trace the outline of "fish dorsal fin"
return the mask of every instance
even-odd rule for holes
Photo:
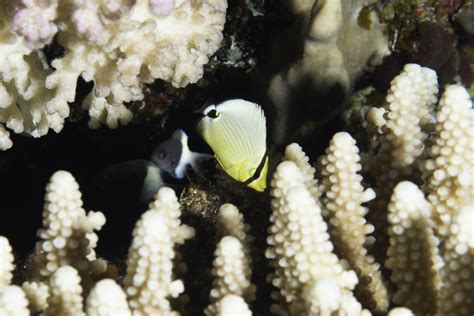
[[[173,133],[172,137],[180,141],[183,145],[187,146],[188,142],[188,137],[186,133],[181,129],[178,129]]]
[[[186,133],[181,129],[177,129],[173,134],[172,137],[180,142],[182,148],[181,149],[181,155],[179,158],[179,162],[174,171],[177,178],[181,179],[185,176],[187,168],[187,167],[190,163],[191,165],[192,153],[189,149],[188,144],[188,137]]]
[[[266,121],[264,113],[258,104],[240,99],[234,99],[220,104],[215,108],[218,113],[216,118],[204,117],[199,123],[198,128],[205,141],[209,144],[220,164],[229,175],[235,179],[243,181],[252,175],[251,171],[257,168],[266,151]]]

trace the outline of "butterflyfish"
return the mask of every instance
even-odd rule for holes
[[[197,125],[198,131],[208,145],[211,147],[218,162],[225,172],[231,177],[236,180],[244,183],[248,186],[260,192],[265,190],[268,170],[268,159],[266,139],[267,132],[266,127],[266,119],[263,111],[258,104],[241,99],[232,99],[216,105],[209,105],[199,112],[202,116]]]

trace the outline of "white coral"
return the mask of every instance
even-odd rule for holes
[[[401,307],[396,307],[398,308],[394,308],[389,311],[388,316],[413,316],[415,315],[412,311],[407,308]]]
[[[86,213],[82,206],[81,194],[77,183],[71,174],[65,171],[57,171],[51,178],[46,190],[45,202],[43,214],[43,228],[38,231],[38,236],[42,239],[36,245],[33,263],[33,272],[36,279],[49,278],[59,267],[70,265],[77,269],[81,275],[86,286],[90,286],[90,279],[91,275],[102,273],[105,269],[102,261],[95,259],[94,249],[97,238],[94,231],[100,229],[105,223],[105,216],[100,212],[92,212]]]
[[[376,180],[375,190],[378,198],[373,204],[372,210],[368,215],[368,219],[380,233],[376,241],[376,258],[380,260],[385,256],[385,252],[388,245],[386,212],[389,199],[396,184],[403,180],[416,181],[419,177],[418,170],[424,154],[425,144],[432,126],[434,115],[433,111],[437,98],[438,86],[436,73],[431,69],[414,64],[406,64],[402,72],[391,81],[390,89],[386,97],[385,108],[383,112],[384,121],[372,118],[371,122],[376,124],[373,130],[377,130],[373,144],[372,162],[367,167]],[[370,115],[381,114],[380,110],[376,112],[368,111]]]
[[[410,182],[402,181],[395,188],[388,208],[389,212],[388,219],[390,226],[389,230],[390,238],[390,246],[387,253],[388,258],[385,264],[392,272],[391,279],[397,286],[397,290],[393,298],[394,304],[402,304],[418,314],[436,314],[436,302],[438,298],[438,293],[441,283],[438,270],[443,265],[438,253],[439,240],[433,234],[433,224],[431,220],[431,207],[417,186]]]
[[[0,290],[6,286],[10,285],[13,275],[12,273],[15,267],[14,263],[14,259],[11,247],[7,238],[0,235]]]
[[[236,295],[241,297],[248,303],[252,302],[255,298],[255,286],[250,283],[251,271],[248,258],[244,250],[241,241],[235,237],[231,236],[225,236],[220,241],[215,252],[215,258],[213,264],[213,277],[214,275],[213,288],[210,294],[211,305],[205,311],[205,315],[215,315],[217,310],[216,303],[228,295]]]
[[[45,107],[46,103],[53,94],[44,87],[46,78],[50,72],[46,67],[46,61],[42,52],[35,52],[23,37],[17,37],[8,27],[8,22],[0,25],[0,61],[0,71],[0,150],[5,150],[13,145],[5,127],[16,133],[26,133],[34,137],[44,136],[50,128],[57,132],[62,129],[64,120],[56,113],[48,113]],[[0,5],[0,18],[7,20],[4,5]]]
[[[414,64],[406,64],[401,73],[392,80],[390,89],[387,95],[383,121],[370,120],[378,130],[382,130],[383,135],[379,138],[380,148],[376,155],[377,162],[370,171],[377,177],[377,192],[383,200],[389,197],[395,185],[402,180],[411,180],[415,174],[420,159],[424,150],[424,142],[428,138],[429,126],[433,122],[434,108],[437,98],[438,87],[436,73],[431,69]],[[380,212],[383,212],[384,205],[380,205]],[[372,114],[373,110],[368,112]]]
[[[436,221],[438,233],[443,236],[447,234],[452,216],[457,213],[459,209],[471,202],[474,196],[474,110],[468,92],[460,85],[451,85],[446,88],[441,98],[436,116],[436,133],[433,144],[428,153],[430,158],[424,166],[425,177],[427,181],[425,189],[428,193],[428,199],[434,207],[434,217]]]
[[[442,285],[441,292],[441,296],[438,302],[438,308],[437,313],[445,315],[474,315],[474,300],[472,293],[474,285],[474,202],[471,203],[461,208],[457,214],[452,219],[449,229],[444,251],[442,255],[446,263],[441,272]]]
[[[24,293],[21,288],[15,285],[10,285],[0,289],[0,316],[29,316],[30,314],[28,307],[28,301],[26,298]]]
[[[362,281],[357,287],[365,301],[375,310],[385,312],[389,305],[387,289],[383,283],[381,272],[379,270],[380,265],[374,262],[374,258],[368,254],[368,246],[372,244],[375,239],[370,235],[374,230],[373,225],[367,223],[365,216],[368,210],[363,204],[375,198],[375,192],[371,189],[365,189],[362,185],[362,177],[359,173],[361,169],[359,152],[354,139],[347,133],[341,132],[334,135],[325,154],[320,160],[322,167],[321,173],[323,178],[321,187],[323,194],[322,202],[327,211],[331,236],[338,253],[349,262]]]
[[[184,243],[184,241],[194,235],[194,229],[185,225],[181,225],[179,220],[180,212],[176,196],[173,190],[165,187],[156,194],[155,199],[150,205],[150,209],[143,214],[135,226],[132,244],[130,248],[127,263],[127,271],[124,281],[126,291],[133,314],[137,316],[169,314],[174,315],[178,313],[172,311],[169,299],[171,297],[175,298],[184,291],[184,283],[180,280],[174,280],[173,271],[173,260],[175,256],[175,245]]]
[[[130,316],[132,315],[128,306],[125,293],[115,281],[111,279],[104,279],[95,284],[95,285],[90,292],[87,298],[86,305],[86,311],[88,316]]]
[[[216,303],[216,311],[215,316],[235,316],[237,315],[242,316],[251,316],[252,314],[247,304],[242,297],[235,295],[226,295]]]
[[[388,39],[384,33],[385,25],[381,24],[373,12],[368,18],[373,24],[367,29],[360,26],[358,20],[360,14],[363,7],[363,1],[320,0],[310,1],[304,1],[306,5],[299,4],[300,0],[289,1],[291,5],[299,7],[297,11],[306,11],[311,15],[306,35],[304,39],[304,53],[302,58],[290,68],[288,72],[280,75],[288,86],[293,89],[300,80],[307,76],[311,76],[315,85],[322,85],[326,88],[336,83],[340,84],[345,90],[349,89],[354,79],[367,69],[381,63],[383,57],[389,53],[388,44]],[[276,82],[273,82],[271,88],[276,88]]]
[[[237,207],[230,203],[226,203],[221,206],[218,213],[217,220],[217,233],[220,238],[227,236],[232,236],[238,239],[242,245],[248,261],[250,264],[252,260],[250,253],[251,248],[254,236],[250,235],[250,226],[244,222],[244,218],[243,214],[239,211]]]
[[[31,312],[34,313],[42,311],[46,309],[48,305],[47,301],[49,297],[49,289],[48,285],[44,282],[31,282],[27,281],[22,283],[22,287],[23,291],[24,291],[29,303],[28,307]]]
[[[275,274],[268,277],[273,285],[280,290],[280,303],[284,304],[278,308],[286,309],[292,314],[303,314],[325,312],[343,312],[349,306],[353,315],[366,313],[352,295],[352,291],[357,282],[357,277],[353,271],[346,271],[337,258],[332,252],[333,246],[329,240],[327,226],[322,219],[320,207],[305,185],[305,176],[292,161],[284,161],[278,166],[271,182],[272,188],[272,208],[273,212],[270,218],[271,224],[267,241],[269,245],[265,256],[271,260],[271,265],[275,270]],[[336,299],[330,301],[322,300],[318,290],[318,282],[328,278],[334,283],[338,294]]]
[[[306,187],[309,189],[314,198],[319,200],[321,193],[318,187],[318,182],[315,178],[315,168],[311,166],[309,162],[309,158],[303,151],[301,146],[296,143],[292,143],[285,148],[284,158],[282,159],[294,162],[303,173],[305,180]]]
[[[0,150],[12,147],[10,136],[5,127],[16,133],[26,133],[34,137],[44,136],[50,128],[59,133],[70,112],[69,103],[75,101],[77,80],[81,77],[86,81],[93,81],[95,86],[82,105],[89,110],[91,127],[98,127],[102,122],[112,128],[131,121],[132,113],[124,106],[126,102],[143,100],[143,85],[157,79],[168,81],[175,87],[183,87],[200,79],[203,74],[203,67],[220,45],[227,7],[227,0],[166,1],[130,0],[99,1],[88,0],[17,1],[13,9],[6,5],[0,5],[0,19],[5,22],[0,25],[0,86]],[[57,32],[57,42],[65,49],[64,55],[52,61],[52,67],[49,66],[43,53],[40,49],[51,40]]]
[[[156,79],[160,79],[171,82],[174,87],[182,87],[195,82],[202,77],[204,64],[208,62],[208,57],[217,50],[222,39],[222,32],[227,4],[225,0],[211,1],[179,1],[168,16],[154,15],[156,5],[152,5],[151,11],[147,0],[139,0],[125,13],[115,20],[108,19],[101,16],[98,3],[88,0],[83,4],[73,6],[73,12],[69,12],[70,7],[67,3],[59,8],[65,28],[65,36],[59,38],[62,45],[68,49],[64,57],[53,62],[56,72],[47,78],[46,85],[49,89],[56,90],[56,94],[47,104],[49,112],[59,111],[63,117],[68,115],[65,103],[74,101],[77,78],[82,75],[86,81],[94,81],[95,85],[93,90],[85,100],[83,106],[88,109],[91,116],[90,127],[97,127],[102,122],[114,129],[119,123],[126,124],[131,118],[131,112],[124,107],[125,102],[143,100],[142,88],[144,83],[149,83]]]
[[[83,303],[81,283],[81,279],[76,269],[70,266],[63,266],[57,269],[49,280],[50,295],[48,299],[48,306],[42,315],[45,316],[55,316],[59,315],[66,316],[85,316],[83,309]]]

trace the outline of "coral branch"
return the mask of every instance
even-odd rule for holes
[[[324,156],[320,159],[322,167],[321,173],[323,177],[321,188],[324,193],[322,199],[323,205],[328,212],[331,236],[337,252],[344,258],[346,258],[361,280],[356,289],[361,292],[360,298],[367,302],[372,310],[383,312],[387,310],[389,301],[387,290],[382,280],[382,276],[379,270],[380,265],[374,262],[374,258],[368,254],[367,246],[373,244],[374,238],[368,235],[374,231],[373,225],[367,223],[365,216],[368,209],[361,205],[376,197],[372,189],[364,190],[361,182],[363,178],[357,173],[361,170],[360,159],[355,141],[349,134],[341,132],[334,135]]]
[[[440,286],[439,268],[443,265],[438,253],[439,240],[433,233],[433,224],[431,220],[431,207],[417,186],[410,182],[405,181],[399,183],[395,188],[388,208],[389,212],[388,218],[390,226],[390,246],[388,250],[388,258],[385,264],[392,272],[391,280],[397,285],[397,290],[393,298],[395,304],[403,304],[417,314],[435,314],[437,298]]]
[[[0,236],[0,290],[10,284],[13,277],[13,271],[15,267],[14,263],[14,259],[11,247],[7,238]]]
[[[180,224],[179,218],[180,214],[179,205],[174,191],[168,188],[163,188],[156,194],[154,202],[150,203],[150,209],[142,215],[135,227],[133,234],[133,241],[129,251],[127,263],[127,271],[124,281],[126,291],[133,314],[138,316],[167,314],[173,315],[178,313],[172,312],[169,297],[175,298],[184,291],[184,283],[180,280],[173,280],[173,259],[175,255],[175,244],[183,244],[185,240],[194,236],[194,229],[188,226]]]

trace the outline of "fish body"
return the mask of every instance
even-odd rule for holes
[[[111,165],[102,170],[95,179],[95,186],[104,194],[113,198],[120,198],[126,196],[131,200],[136,200],[141,204],[150,202],[154,194],[161,188],[166,185],[162,171],[151,161],[140,159],[123,162]]]
[[[212,156],[206,154],[194,152],[189,149],[188,142],[188,136],[182,129],[178,129],[173,134],[171,138],[159,144],[154,150],[152,154],[152,160],[161,170],[165,171],[176,179],[181,179],[185,177],[189,165],[198,175],[202,176],[201,163],[204,160],[212,159]]]
[[[213,151],[218,162],[225,172],[234,179],[241,182],[258,191],[264,191],[266,187],[266,180],[268,172],[268,161],[266,138],[266,119],[263,111],[258,104],[241,99],[232,99],[216,105],[209,105],[201,111],[202,117],[198,123],[197,128],[200,134]]]

